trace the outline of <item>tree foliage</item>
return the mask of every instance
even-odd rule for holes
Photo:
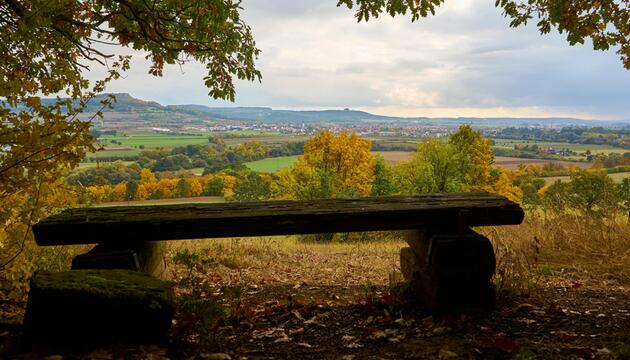
[[[308,199],[338,197],[367,196],[371,193],[374,180],[374,158],[370,151],[371,145],[370,141],[362,139],[355,133],[350,134],[346,131],[342,131],[337,137],[330,131],[323,131],[313,137],[304,144],[304,155],[299,157],[297,163],[288,170],[280,172],[279,192],[285,197],[299,199]]]
[[[571,0],[495,0],[495,6],[501,8],[505,17],[511,18],[510,27],[516,27],[524,25],[531,21],[537,21],[536,25],[541,34],[546,34],[555,28],[561,33],[565,33],[570,45],[583,44],[586,39],[591,39],[594,50],[607,50],[615,46],[620,47],[617,51],[626,69],[630,69],[630,0]],[[393,16],[410,14],[412,21],[435,14],[439,6],[443,4],[446,0],[339,0],[337,6],[344,5],[351,9],[356,6],[355,16],[359,22],[375,18],[384,13]]]
[[[239,1],[227,0],[181,1],[105,0],[78,1],[6,0],[0,2],[0,120],[0,142],[2,146],[0,158],[0,196],[19,190],[41,174],[51,174],[56,170],[74,166],[83,159],[87,150],[93,150],[92,138],[89,134],[89,123],[77,117],[93,97],[104,89],[106,83],[119,77],[129,66],[129,57],[115,55],[120,45],[145,52],[152,63],[148,73],[157,76],[162,76],[164,64],[182,64],[193,59],[206,64],[208,73],[204,80],[212,97],[234,100],[233,78],[252,80],[261,78],[254,66],[254,60],[258,54],[250,29],[240,18]],[[83,76],[85,72],[98,65],[107,66],[108,76],[92,84]],[[65,95],[52,104],[41,102],[41,96]]]
[[[395,169],[395,181],[398,192],[405,194],[413,194],[437,192],[477,191],[483,191],[497,193],[517,202],[522,202],[522,192],[504,172],[492,167],[494,159],[489,140],[483,138],[479,132],[475,131],[468,125],[461,125],[457,131],[451,134],[447,140],[432,138],[418,143],[417,148],[410,161],[399,165]]]
[[[594,171],[580,170],[572,173],[568,182],[562,182],[558,181],[553,184],[545,191],[544,196],[546,203],[557,213],[574,212],[591,219],[602,219],[612,214],[615,215],[623,204],[620,198],[622,187],[616,185],[606,172],[602,171]]]

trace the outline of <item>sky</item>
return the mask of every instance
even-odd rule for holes
[[[131,93],[134,97],[166,104],[198,104],[210,106],[265,106],[277,109],[334,109],[349,108],[393,116],[462,117],[568,117],[608,120],[630,119],[630,71],[625,69],[615,51],[594,51],[590,44],[570,46],[560,33],[540,35],[533,23],[515,29],[508,26],[509,22],[494,5],[494,0],[447,0],[434,17],[424,18],[412,23],[409,16],[390,17],[386,15],[368,22],[357,23],[352,10],[336,6],[337,0],[244,0],[242,16],[251,27],[258,47],[263,50],[256,64],[262,75],[262,82],[237,81],[236,86],[236,103],[231,103],[210,98],[202,80],[206,73],[204,65],[196,63],[166,66],[162,79],[147,74],[148,66],[143,53],[133,52],[132,68],[125,77],[109,85],[106,91]],[[87,77],[94,79],[101,77],[105,71],[94,67]]]

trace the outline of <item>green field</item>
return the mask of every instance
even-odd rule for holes
[[[197,144],[203,145],[208,144],[208,137],[200,135],[174,135],[157,134],[153,135],[108,136],[102,136],[102,144],[106,146],[120,146],[138,148],[142,145],[146,148],[173,147]],[[111,143],[112,140],[116,141],[120,144]]]
[[[137,134],[119,135],[114,136],[110,135],[105,135],[101,137],[101,143],[105,146],[138,148],[142,145],[146,148],[165,148],[198,144],[203,145],[208,144],[208,133],[202,134],[179,135],[141,133]],[[295,141],[304,140],[306,137],[292,135],[288,135],[277,132],[252,131],[236,131],[221,133],[212,133],[213,136],[218,136],[236,134],[240,136],[236,137],[226,137],[224,140],[227,145],[235,145],[249,141],[259,141],[265,143],[274,144]],[[112,140],[117,143],[111,143]]]
[[[584,144],[579,144],[560,142],[550,142],[530,140],[499,139],[498,139],[493,139],[495,143],[494,147],[501,148],[514,149],[514,145],[537,145],[544,148],[567,149],[577,152],[584,152],[589,149],[593,154],[602,153],[621,153],[630,152],[630,150],[606,145]]]
[[[297,160],[297,156],[287,156],[283,157],[269,158],[251,162],[244,163],[249,169],[256,171],[261,172],[273,173],[290,166],[294,164]]]
[[[141,154],[139,150],[131,149],[127,149],[129,150],[122,150],[100,151],[93,153],[88,153],[87,156],[89,158],[93,158],[116,157],[133,156]]]

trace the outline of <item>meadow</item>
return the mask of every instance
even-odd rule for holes
[[[118,157],[135,156],[140,154],[140,150],[130,149],[122,149],[118,150],[106,150],[94,152],[87,154],[88,159],[94,159],[110,157]]]
[[[245,163],[245,166],[254,171],[260,172],[273,173],[288,167],[292,166],[297,160],[297,156],[286,156],[282,157],[268,158],[256,161],[250,162]]]
[[[146,148],[164,148],[208,143],[208,137],[204,135],[177,135],[155,134],[148,134],[144,135],[133,135],[127,136],[115,135],[117,136],[106,135],[101,137],[102,141],[105,146],[112,144],[115,146],[122,146],[134,148],[139,148],[141,145]],[[113,140],[117,143],[112,143]]]

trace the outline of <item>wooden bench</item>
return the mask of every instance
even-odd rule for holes
[[[455,311],[469,307],[492,308],[494,296],[491,277],[495,270],[494,252],[488,239],[470,229],[477,226],[520,224],[525,214],[519,205],[500,196],[486,193],[449,193],[424,195],[302,201],[235,202],[231,203],[101,207],[69,209],[44,219],[33,227],[36,243],[42,246],[80,244],[100,244],[87,254],[78,256],[73,262],[73,269],[98,268],[118,268],[138,270],[155,274],[161,271],[162,258],[156,241],[210,238],[398,230],[404,230],[409,247],[401,249],[401,267],[403,274],[422,305],[433,311]]]

